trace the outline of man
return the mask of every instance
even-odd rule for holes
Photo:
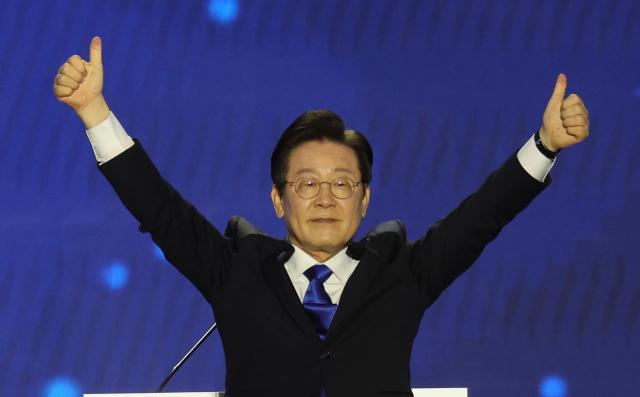
[[[359,242],[352,241],[369,204],[373,153],[364,135],[344,128],[341,118],[329,111],[306,112],[284,131],[272,155],[272,199],[276,215],[284,219],[288,232],[287,242],[266,236],[242,218],[232,218],[223,236],[162,178],[137,140],[130,138],[110,111],[102,94],[103,76],[100,38],[92,39],[89,63],[74,54],[60,68],[53,84],[56,98],[72,107],[85,124],[100,168],[128,210],[140,221],[140,231],[149,232],[171,262],[199,289],[211,305],[219,325],[227,367],[226,388],[229,396],[389,396],[410,395],[409,359],[412,345],[424,311],[456,277],[468,268],[500,230],[551,182],[548,174],[557,152],[588,137],[588,113],[581,99],[575,95],[564,98],[567,77],[560,74],[537,134],[486,179],[480,189],[465,199],[453,212],[433,225],[421,240],[407,242],[403,226],[395,221],[381,224]]]

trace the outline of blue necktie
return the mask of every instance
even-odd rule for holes
[[[333,317],[338,305],[332,304],[331,300],[324,287],[324,283],[330,276],[332,272],[326,265],[320,264],[316,264],[308,269],[303,273],[309,280],[310,283],[303,299],[304,309],[315,324],[316,331],[321,339],[325,338]]]

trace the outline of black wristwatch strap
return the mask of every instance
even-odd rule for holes
[[[558,153],[559,153],[561,149],[557,150],[559,151],[554,152],[545,146],[540,139],[539,131],[538,129],[535,133],[534,138],[535,144],[538,150],[546,157],[552,160],[556,158],[557,154]]]

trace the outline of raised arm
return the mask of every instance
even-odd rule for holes
[[[130,138],[110,110],[102,94],[104,75],[102,61],[102,44],[99,37],[94,37],[91,42],[89,63],[77,55],[71,56],[59,69],[54,81],[53,89],[57,99],[71,107],[85,124],[99,164],[99,169],[110,183],[125,206],[140,223],[140,231],[151,233],[152,238],[162,250],[168,260],[195,285],[208,300],[212,301],[227,273],[230,260],[231,243],[214,227],[162,177],[138,141]]]
[[[577,95],[572,94],[565,98],[567,82],[566,76],[560,74],[543,116],[543,124],[539,131],[539,137],[536,143],[532,138],[519,152],[515,153],[499,168],[489,176],[478,190],[469,196],[451,213],[434,224],[423,237],[411,245],[412,269],[424,294],[426,306],[430,305],[453,280],[470,266],[482,252],[485,246],[497,237],[502,228],[530,203],[538,194],[548,186],[552,179],[546,175],[544,163],[546,157],[550,164],[557,152],[582,141],[589,135],[588,112],[582,100]]]

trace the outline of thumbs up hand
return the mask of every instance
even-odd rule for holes
[[[571,146],[584,140],[589,134],[589,113],[580,97],[575,94],[572,94],[565,98],[565,94],[567,85],[567,79],[565,75],[561,73],[558,76],[554,90],[548,103],[543,116],[543,125],[540,130],[540,138],[544,146],[555,152],[561,149]]]
[[[104,75],[102,62],[101,39],[96,35],[91,42],[89,63],[77,55],[70,56],[63,65],[59,68],[54,80],[53,90],[57,99],[74,109],[89,129],[109,116],[109,109],[102,95]]]

